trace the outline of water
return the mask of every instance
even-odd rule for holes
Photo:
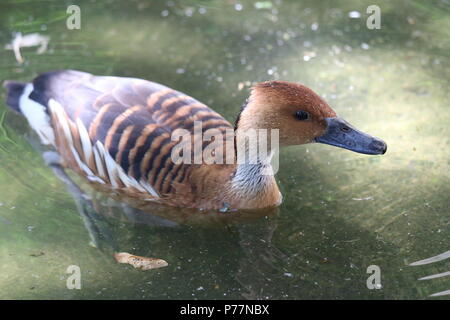
[[[22,49],[24,64],[17,63],[11,50],[0,49],[0,79],[28,80],[46,70],[70,68],[101,74],[141,77],[165,84],[190,95],[211,106],[232,122],[247,95],[249,82],[273,79],[279,79],[304,83],[323,96],[338,113],[360,129],[382,138],[389,144],[385,156],[366,156],[323,145],[293,147],[282,150],[277,178],[285,201],[276,213],[252,219],[159,209],[164,221],[152,215],[136,215],[105,197],[99,198],[94,219],[103,234],[96,247],[71,195],[43,162],[24,120],[7,110],[4,102],[0,102],[0,298],[174,299],[244,299],[449,299],[429,296],[450,289],[448,250],[450,246],[449,152],[450,8],[448,1],[406,2],[378,1],[381,11],[381,30],[366,29],[367,7],[372,1],[285,1],[81,1],[81,30],[67,30],[65,10],[71,1],[5,1],[0,3],[0,48],[11,41],[12,32],[37,33],[50,36],[49,49],[43,54],[36,53],[36,47]],[[143,256],[163,258],[169,267],[142,272],[114,261],[106,234],[119,250]],[[82,290],[66,289],[67,267],[75,264],[81,268]],[[369,265],[380,266],[382,289],[369,290],[366,285]],[[443,254],[444,259],[433,258],[431,263],[408,266],[413,262],[433,257]],[[417,279],[438,274],[445,276],[426,280]]]

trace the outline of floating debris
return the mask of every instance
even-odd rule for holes
[[[348,16],[351,18],[356,19],[361,17],[361,13],[358,11],[352,11],[348,13]]]
[[[41,252],[37,253],[33,253],[29,255],[32,257],[39,257],[45,255],[45,253],[41,251]]]
[[[370,48],[369,44],[365,43],[362,43],[361,46],[362,49],[365,50],[369,50]]]
[[[405,19],[407,19],[407,21],[410,25],[414,25],[416,23],[416,19],[413,17],[409,16]]]
[[[313,51],[306,51],[303,56],[303,60],[306,62],[310,61],[311,59],[316,57],[316,53]]]
[[[352,200],[359,201],[364,201],[371,200],[375,199],[371,196],[367,196],[369,197],[357,198],[352,198]]]
[[[46,52],[48,44],[50,39],[48,36],[44,36],[38,33],[35,33],[24,35],[20,32],[14,34],[14,37],[11,43],[6,45],[5,49],[9,50],[13,50],[16,58],[17,62],[21,63],[25,62],[24,61],[19,48],[26,47],[41,46],[37,50],[37,54],[41,54]]]
[[[259,10],[262,9],[271,9],[273,6],[272,2],[268,1],[259,1],[254,4],[254,7]]]
[[[450,271],[446,272],[440,273],[439,274],[435,274],[428,276],[423,277],[418,279],[419,280],[426,280],[438,278],[448,276],[450,276]]]
[[[441,296],[450,295],[450,290],[445,290],[447,291],[444,291],[436,293],[430,295],[430,297],[436,297]]]
[[[429,258],[414,262],[408,265],[410,266],[414,266],[423,265],[427,264],[444,260],[450,258],[450,251],[447,251],[443,253]]]
[[[135,268],[144,271],[168,266],[168,263],[164,260],[156,258],[151,258],[133,255],[125,252],[121,252],[119,253],[115,253],[114,257],[118,263],[126,263],[131,265]]]

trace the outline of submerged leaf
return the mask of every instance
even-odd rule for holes
[[[142,270],[147,270],[159,268],[168,266],[168,263],[164,260],[156,258],[151,258],[133,255],[125,252],[121,252],[119,253],[115,253],[114,257],[118,263],[126,263],[132,265],[134,268]]]

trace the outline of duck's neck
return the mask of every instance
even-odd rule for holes
[[[237,161],[235,173],[231,181],[231,190],[235,197],[248,204],[252,207],[265,207],[279,204],[281,197],[274,176],[274,171],[271,162],[277,150],[276,148],[268,148],[267,152],[259,152],[255,153],[251,151],[249,145],[245,143],[245,147],[239,148],[239,146],[236,147],[236,157]]]
[[[197,193],[203,196],[193,198],[196,207],[216,209],[255,209],[276,206],[281,203],[281,195],[274,177],[272,167],[270,163],[273,153],[271,153],[266,158],[260,158],[255,162],[246,161],[242,163],[209,165],[202,165],[194,168],[195,171],[190,176],[190,180],[191,188],[187,191],[187,195]]]
[[[242,108],[240,113],[237,118],[235,125],[235,156],[236,162],[234,174],[230,182],[230,186],[232,197],[251,207],[265,207],[279,204],[281,201],[281,196],[274,177],[274,172],[271,162],[278,149],[278,130],[273,131],[264,128],[273,128],[264,120],[264,116],[257,110],[260,110],[255,100],[252,94]]]
[[[263,208],[280,205],[282,198],[274,176],[267,174],[267,171],[272,171],[272,167],[267,163],[249,164],[246,163],[238,165],[234,176],[231,182],[232,202],[236,207],[241,208],[253,209],[254,208]]]
[[[270,177],[274,175],[271,164],[272,159],[279,147],[278,142],[278,130],[273,130],[261,129],[257,122],[257,117],[249,117],[247,114],[249,110],[244,107],[236,122],[235,131],[235,149],[236,173],[233,182],[236,187],[245,187],[253,190],[262,184],[267,180],[266,177]]]
[[[272,180],[274,172],[271,163],[275,150],[270,151],[265,155],[257,155],[254,157],[251,156],[248,148],[245,148],[243,152],[237,149],[236,159],[237,157],[236,171],[232,181],[233,188],[235,188],[245,192],[256,193],[266,186],[263,185],[267,182]]]

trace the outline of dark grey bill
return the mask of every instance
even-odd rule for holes
[[[360,153],[373,155],[384,154],[387,149],[386,143],[382,140],[362,132],[355,128],[343,119],[339,117],[334,117],[332,118],[326,118],[327,126],[326,132],[321,136],[316,138],[315,141],[321,143],[328,144]]]

